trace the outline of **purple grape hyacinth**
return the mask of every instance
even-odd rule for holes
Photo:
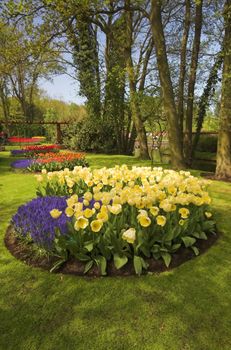
[[[12,223],[17,234],[26,237],[26,236],[30,237],[33,241],[35,243],[51,250],[55,236],[55,229],[58,228],[61,234],[67,234],[67,222],[72,219],[66,216],[64,211],[67,206],[66,201],[66,197],[54,197],[42,197],[36,198],[26,204],[19,207],[17,212],[12,219]],[[59,218],[55,219],[51,217],[50,212],[53,208],[63,211]]]
[[[34,161],[33,159],[21,159],[17,160],[11,163],[11,167],[18,169],[24,169],[30,166],[31,166]]]
[[[20,149],[16,150],[11,150],[11,154],[14,156],[16,156],[19,155],[17,156],[23,155],[27,152],[29,152],[27,150],[23,149]]]

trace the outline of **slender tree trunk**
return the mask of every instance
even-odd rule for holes
[[[180,139],[182,148],[183,150],[183,134],[184,112],[184,96],[185,78],[186,70],[187,50],[187,46],[190,27],[191,9],[191,1],[189,0],[185,0],[185,11],[184,28],[181,45],[180,62],[180,72],[178,88],[178,102],[177,106],[179,122],[180,135]]]
[[[185,167],[184,163],[182,150],[180,140],[180,136],[177,110],[176,108],[172,83],[170,75],[170,71],[167,57],[165,40],[162,21],[161,14],[161,0],[152,0],[151,7],[151,21],[152,33],[155,47],[156,51],[157,61],[161,86],[163,97],[164,108],[167,119],[168,125],[168,133],[169,143],[171,155],[171,159],[173,168],[180,169]]]
[[[9,101],[7,93],[7,89],[6,86],[5,81],[2,81],[0,84],[0,96],[3,112],[4,118],[8,129],[8,127],[9,115],[10,114],[9,107]]]
[[[145,128],[142,120],[139,102],[137,98],[135,75],[132,58],[132,10],[127,10],[126,13],[126,32],[127,36],[125,45],[126,45],[125,49],[126,61],[127,70],[129,82],[130,96],[130,100],[132,117],[136,130],[138,140],[140,148],[140,159],[150,159],[148,151],[147,138]],[[129,9],[130,7],[130,0],[125,0],[126,7]]]
[[[222,88],[221,104],[220,115],[220,126],[218,138],[217,162],[216,171],[216,178],[221,179],[231,178],[231,0],[226,0],[224,11],[225,32],[224,41],[224,63],[223,67]]]
[[[203,124],[206,113],[206,110],[209,104],[209,102],[214,93],[214,88],[217,82],[218,78],[218,73],[221,67],[223,60],[223,55],[219,53],[210,72],[207,82],[202,95],[199,102],[198,107],[197,120],[196,133],[193,139],[192,150],[191,159],[193,159],[195,154],[196,149],[200,138],[200,134],[202,129]]]
[[[192,51],[191,62],[190,73],[189,78],[188,89],[187,106],[186,117],[185,152],[186,161],[189,165],[191,164],[192,142],[192,133],[193,115],[194,95],[195,89],[196,77],[198,62],[200,47],[201,36],[202,22],[202,18],[203,0],[196,1],[195,27],[195,31]]]

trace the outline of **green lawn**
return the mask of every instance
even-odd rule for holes
[[[3,244],[3,238],[11,217],[20,205],[34,197],[36,183],[33,175],[28,174],[12,173],[9,168],[10,159],[8,152],[1,152],[0,157],[0,232],[1,236],[0,247],[0,350],[111,350],[231,350],[231,220],[231,184],[220,182],[213,182],[210,188],[219,229],[223,233],[217,243],[205,254],[169,272],[139,277],[115,278],[110,277],[91,279],[50,273],[30,267],[12,257]],[[111,166],[118,163],[147,165],[151,162],[139,162],[131,157],[120,156],[88,155],[90,166]]]

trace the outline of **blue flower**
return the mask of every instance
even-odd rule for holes
[[[25,237],[27,236],[31,238],[35,243],[46,248],[52,248],[53,243],[55,236],[55,230],[58,228],[61,234],[67,234],[67,222],[72,219],[66,216],[64,212],[67,206],[66,201],[66,197],[40,197],[35,199],[34,199],[26,204],[19,207],[17,212],[12,219],[12,223],[17,234]],[[58,219],[51,218],[50,211],[55,208],[63,212]]]
[[[23,169],[28,167],[31,166],[34,160],[32,159],[21,159],[17,160],[11,163],[11,167],[19,169]]]

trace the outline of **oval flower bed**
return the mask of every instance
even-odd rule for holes
[[[58,145],[46,145],[40,146],[42,145],[38,145],[34,146],[26,146],[20,149],[11,151],[11,155],[16,156],[22,156],[26,155],[28,157],[34,157],[38,155],[38,154],[50,152],[59,152],[59,151],[61,147]]]
[[[38,154],[37,158],[21,159],[15,161],[11,163],[11,166],[16,169],[25,169],[33,172],[61,170],[67,168],[72,169],[76,166],[88,166],[84,153],[63,152],[58,154],[52,153]]]
[[[141,274],[146,271],[163,270],[163,264],[166,268],[176,265],[189,258],[200,253],[214,241],[215,226],[209,206],[211,201],[206,188],[207,181],[198,179],[183,171],[179,172],[169,170],[133,167],[130,171],[126,166],[108,169],[104,168],[92,170],[88,168],[76,167],[73,171],[67,170],[56,172],[49,172],[37,176],[39,183],[38,194],[40,198],[19,209],[12,222],[18,240],[26,238],[39,248],[45,250],[49,255],[57,257],[53,268],[57,268],[62,265],[63,272],[71,270],[70,266],[79,273],[92,273],[97,267],[101,275],[121,272]],[[56,196],[63,202],[61,207],[58,202],[48,206],[43,204]],[[40,218],[38,224],[34,223],[33,215]],[[29,226],[32,219],[33,229]],[[31,209],[36,204],[36,209]]]
[[[85,154],[81,153],[67,152],[63,152],[58,154],[51,153],[39,154],[37,159],[34,160],[29,167],[29,170],[37,172],[38,171],[42,171],[42,169],[44,169],[48,171],[55,171],[65,169],[65,168],[74,169],[75,166],[88,166],[88,164],[85,157]]]
[[[17,137],[13,136],[8,138],[8,142],[13,143],[23,144],[24,143],[39,143],[45,140],[45,137],[41,136],[36,136],[29,138],[21,137]]]

